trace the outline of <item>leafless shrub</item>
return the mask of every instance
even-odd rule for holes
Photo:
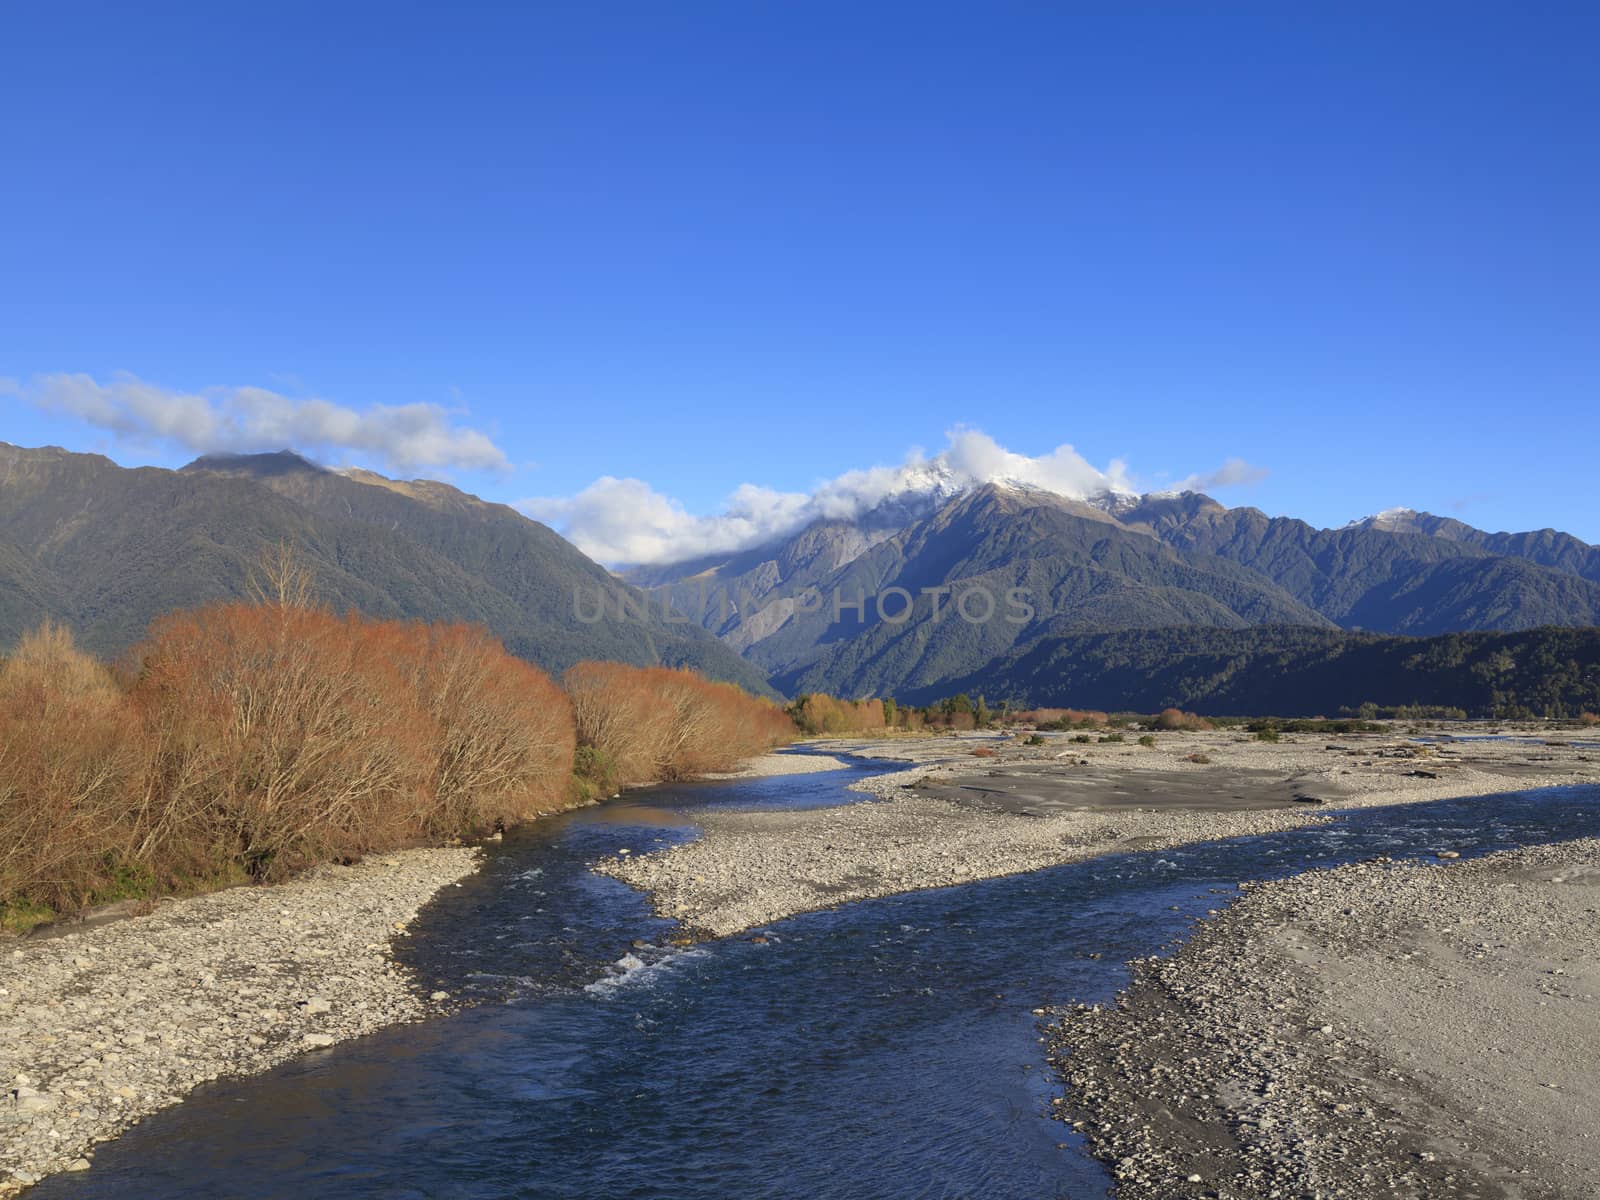
[[[1184,712],[1175,708],[1166,708],[1155,719],[1154,728],[1167,731],[1178,730],[1203,731],[1212,729],[1212,723],[1197,714]]]

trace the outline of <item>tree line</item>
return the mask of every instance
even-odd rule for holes
[[[78,649],[67,629],[48,623],[25,637],[0,667],[0,923],[15,926],[108,900],[283,877],[312,864],[482,834],[628,785],[718,770],[794,737],[794,724],[777,705],[686,670],[583,661],[557,681],[509,652],[481,627],[336,616],[281,586],[253,603],[218,604],[161,618],[126,658],[111,666]]]
[[[808,736],[841,736],[888,732],[962,731],[988,727],[998,718],[981,695],[974,699],[963,692],[923,706],[900,705],[893,698],[853,700],[840,699],[824,693],[807,693],[799,696],[787,708],[787,713],[800,732]]]

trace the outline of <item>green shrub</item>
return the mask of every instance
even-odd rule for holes
[[[10,901],[0,903],[0,931],[16,934],[24,934],[36,927],[54,920],[58,915],[54,909],[45,904],[33,901],[26,897],[19,897]]]
[[[1271,730],[1282,733],[1307,733],[1344,734],[1370,732],[1389,732],[1389,726],[1365,720],[1349,718],[1334,719],[1318,718],[1287,719],[1271,718],[1251,720],[1245,726],[1249,731]]]
[[[1157,742],[1156,738],[1148,733],[1138,738],[1138,744],[1143,747],[1152,748],[1156,746]]]
[[[612,795],[618,790],[615,767],[610,755],[596,746],[579,744],[575,751],[573,773],[580,786],[579,793],[582,798],[589,799],[599,795]]]

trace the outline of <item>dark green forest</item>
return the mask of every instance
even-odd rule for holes
[[[1274,626],[1240,630],[1190,627],[1042,638],[963,680],[901,695],[903,702],[928,703],[954,690],[984,691],[992,703],[1002,699],[1022,707],[1055,706],[1148,712],[1174,707],[1218,715],[1333,716],[1360,712],[1362,707],[1459,709],[1472,718],[1569,717],[1600,710],[1600,628],[1545,628],[1509,633],[1465,632],[1422,638],[1377,635],[1289,626]]]

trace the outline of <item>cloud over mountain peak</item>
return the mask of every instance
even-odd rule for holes
[[[746,482],[732,492],[719,513],[698,516],[642,479],[603,476],[572,497],[532,497],[517,506],[528,515],[552,525],[592,557],[613,564],[663,564],[753,549],[820,519],[859,520],[888,510],[899,516],[916,515],[961,492],[988,483],[1005,483],[1042,489],[1079,500],[1109,492],[1133,494],[1137,489],[1124,461],[1115,459],[1102,469],[1092,465],[1068,443],[1032,457],[1008,449],[980,430],[958,427],[948,432],[946,448],[931,457],[915,449],[898,465],[852,470],[821,482],[810,492],[783,492]],[[1266,473],[1235,458],[1213,473],[1188,477],[1181,487],[1225,486],[1254,481]]]

